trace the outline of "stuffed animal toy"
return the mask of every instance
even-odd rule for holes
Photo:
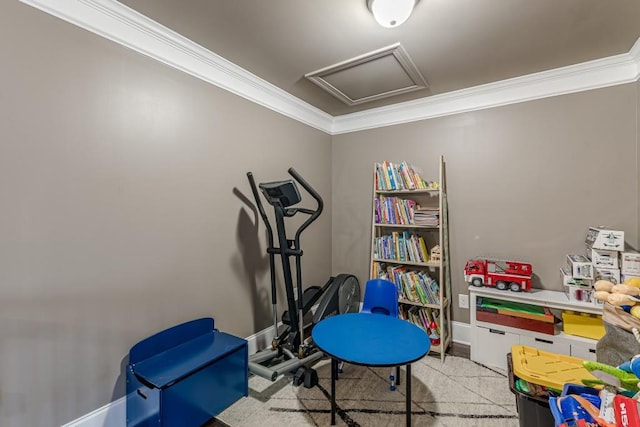
[[[594,285],[595,290],[594,297],[598,300],[607,302],[612,305],[620,307],[623,306],[631,306],[631,314],[635,317],[640,318],[640,305],[636,306],[636,304],[640,302],[640,278],[634,277],[626,280],[624,284],[620,284],[616,285],[609,281],[605,280],[599,280]]]

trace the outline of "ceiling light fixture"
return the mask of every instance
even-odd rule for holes
[[[377,22],[382,26],[388,28],[393,28],[398,26],[405,22],[408,19],[412,12],[414,7],[418,0],[367,0],[367,6],[374,16]]]

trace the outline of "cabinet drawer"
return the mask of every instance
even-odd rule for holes
[[[571,352],[571,356],[586,360],[596,361],[596,344],[591,345],[585,344],[575,344],[570,344]]]
[[[480,326],[476,326],[474,330],[476,334],[475,341],[476,345],[472,346],[472,359],[477,362],[489,366],[496,367],[507,370],[507,362],[506,357],[507,353],[511,352],[511,346],[515,344],[520,344],[520,335],[507,332],[499,328],[488,328]]]
[[[569,343],[560,340],[553,336],[545,337],[522,335],[520,338],[520,344],[531,347],[541,350],[559,354],[570,355],[571,349]]]

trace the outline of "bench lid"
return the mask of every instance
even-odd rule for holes
[[[164,388],[181,379],[246,345],[246,340],[218,331],[212,331],[131,365],[133,373],[143,381],[158,388]]]

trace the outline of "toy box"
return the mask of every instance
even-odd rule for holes
[[[624,251],[624,231],[606,229],[602,227],[589,227],[587,234],[585,243],[593,249],[599,249],[619,251]]]
[[[577,279],[593,279],[594,275],[593,270],[593,266],[590,260],[583,255],[569,254],[567,257],[568,266],[570,267],[572,276]]]
[[[573,312],[569,311],[563,311],[562,315],[563,323],[563,332],[566,334],[599,340],[605,333],[604,325],[601,316],[593,314]]]
[[[601,280],[606,280],[614,284],[621,284],[621,278],[620,269],[614,268],[604,268],[594,267],[594,281]]]
[[[621,273],[625,275],[636,275],[640,276],[640,253],[634,252],[629,251],[620,253],[620,265]]]
[[[618,252],[610,250],[595,249],[587,245],[586,248],[586,255],[588,259],[590,259],[594,267],[611,268],[619,268],[618,256]]]

